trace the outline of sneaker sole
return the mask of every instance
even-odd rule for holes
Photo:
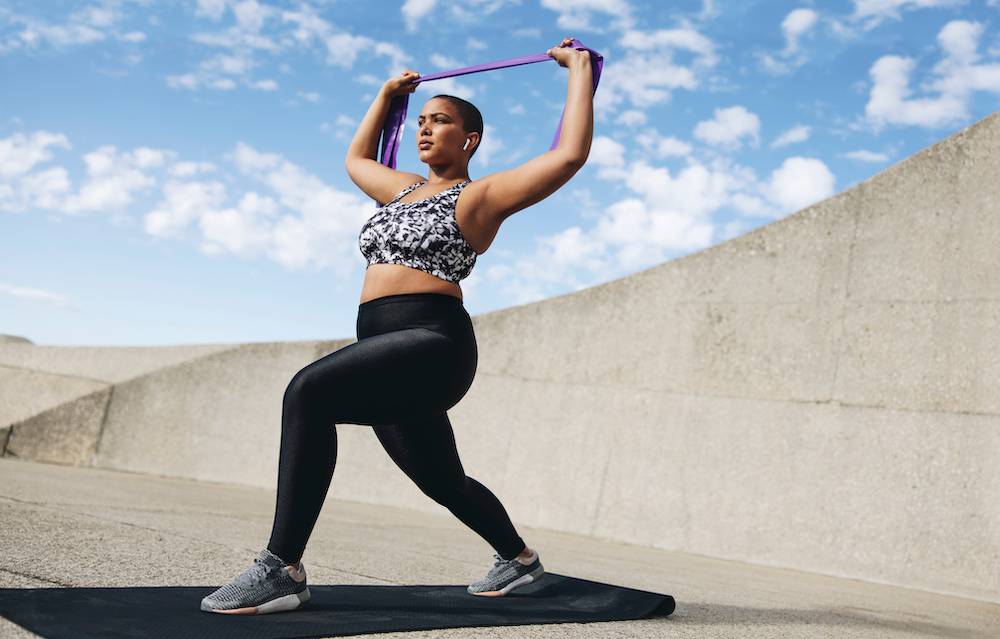
[[[286,595],[264,603],[259,606],[231,609],[217,609],[202,607],[201,609],[205,611],[224,614],[239,614],[246,615],[265,614],[293,610],[310,600],[311,596],[310,592],[307,588],[300,593]]]
[[[541,565],[540,567],[531,572],[524,575],[514,580],[502,589],[493,591],[473,592],[469,594],[480,596],[488,596],[497,597],[504,596],[513,590],[519,587],[533,582],[540,578],[544,573],[544,569]]]

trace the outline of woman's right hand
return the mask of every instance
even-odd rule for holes
[[[414,83],[413,80],[420,77],[419,73],[408,69],[398,76],[389,79],[383,86],[382,91],[390,98],[409,93],[413,93],[418,85],[418,83]]]
[[[590,53],[586,50],[578,50],[571,47],[574,37],[566,37],[559,45],[548,50],[546,54],[556,60],[559,65],[563,67],[568,67],[579,62],[583,61],[590,62]]]

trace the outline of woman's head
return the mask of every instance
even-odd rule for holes
[[[474,105],[460,98],[451,95],[439,94],[429,99],[425,104],[417,121],[417,145],[420,160],[431,164],[432,156],[440,161],[452,157],[456,160],[463,159],[467,163],[478,148],[482,137],[483,125],[481,113]],[[427,150],[420,149],[420,143],[425,140],[433,142]]]

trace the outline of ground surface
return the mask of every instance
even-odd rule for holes
[[[220,584],[241,571],[267,542],[273,517],[274,492],[253,488],[0,458],[0,587],[130,586]],[[539,553],[548,571],[673,595],[678,607],[671,617],[625,622],[455,629],[371,635],[386,639],[497,637],[537,638],[586,637],[605,638],[672,637],[816,637],[861,638],[929,637],[1000,638],[1000,606],[900,588],[650,549],[522,527],[518,531]],[[304,556],[311,584],[465,584],[483,575],[491,563],[492,548],[442,509],[442,516],[331,499],[326,505]],[[0,618],[0,637],[36,637],[8,621]]]

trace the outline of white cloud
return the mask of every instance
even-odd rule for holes
[[[6,295],[17,299],[52,304],[58,306],[67,306],[71,304],[70,299],[66,296],[41,289],[27,287],[17,286],[0,281],[0,294]]]
[[[862,162],[871,163],[882,163],[888,161],[889,158],[887,154],[883,153],[879,153],[867,150],[858,150],[844,153],[844,156],[850,159]]]
[[[221,54],[207,57],[194,68],[183,72],[166,74],[165,81],[170,88],[192,90],[208,89],[231,90],[240,86],[261,90],[277,90],[277,82],[272,79],[259,79],[252,77],[256,68],[263,66],[264,56],[274,56],[279,69],[286,71],[291,68],[278,57],[287,52],[317,52],[327,64],[352,71],[359,61],[386,60],[385,73],[363,73],[354,79],[359,83],[381,86],[383,76],[395,75],[412,66],[412,57],[398,44],[390,40],[379,40],[345,31],[325,19],[309,3],[300,3],[289,9],[276,7],[253,0],[229,1],[202,1],[197,4],[196,14],[221,23],[212,29],[193,34],[190,40],[208,47],[225,50]],[[508,0],[468,0],[480,18],[502,6]],[[404,4],[404,12],[419,18],[435,7],[433,2],[411,2]],[[434,61],[442,65],[451,59],[435,53]],[[437,10],[460,11],[451,5],[443,5]]]
[[[771,147],[778,148],[792,144],[799,143],[805,141],[809,138],[811,130],[810,126],[801,125],[797,125],[782,133],[779,137],[772,142]]]
[[[595,110],[599,116],[613,110],[626,100],[639,109],[670,101],[673,89],[696,90],[711,68],[718,63],[715,46],[711,40],[689,26],[680,28],[645,31],[630,29],[623,34],[618,43],[626,49],[624,56],[611,58],[605,61],[600,87],[594,98]],[[685,63],[675,62],[675,57],[690,56],[690,60]]]
[[[16,206],[17,210],[46,209],[55,209],[61,207],[72,188],[67,171],[61,167],[52,167],[23,176],[19,182],[19,200]]]
[[[691,145],[676,138],[672,137],[660,137],[654,151],[657,158],[678,157],[689,156],[692,151]]]
[[[522,28],[517,28],[511,31],[511,35],[514,37],[518,37],[530,39],[540,39],[543,34],[542,29],[535,27],[520,27]]]
[[[800,39],[815,26],[818,20],[818,14],[810,9],[798,8],[788,13],[783,20],[781,26],[785,41],[785,48],[775,55],[765,52],[756,54],[765,70],[775,74],[782,74],[787,73],[806,63],[807,57],[800,49]]]
[[[0,180],[0,211],[19,212],[35,208],[66,214],[89,211],[134,213],[141,210],[142,227],[149,235],[165,240],[192,241],[206,254],[231,253],[242,257],[270,259],[289,269],[332,267],[338,276],[346,276],[358,266],[357,234],[360,227],[373,211],[372,201],[361,193],[340,191],[324,183],[321,179],[275,153],[264,153],[240,142],[226,158],[232,162],[230,171],[205,161],[175,161],[175,151],[143,147],[123,151],[105,144],[82,156],[88,176],[75,191],[64,166],[39,166],[51,158],[50,147],[70,147],[63,135],[42,131],[29,135],[19,134],[0,141],[4,166],[10,179]],[[240,192],[239,200],[231,204],[229,182],[244,181],[233,189]],[[204,173],[217,173],[216,179],[203,179]]]
[[[49,147],[69,149],[71,145],[65,135],[42,130],[33,133],[29,136],[22,133],[15,133],[10,138],[0,139],[0,177],[9,178],[25,174],[38,164],[49,160],[53,157]]]
[[[290,35],[283,35],[280,39],[283,48],[297,48],[318,46],[321,52],[325,53],[325,60],[327,64],[338,66],[344,69],[353,69],[357,61],[366,57],[377,56],[389,58],[389,68],[385,75],[394,75],[400,73],[409,66],[412,59],[399,45],[388,41],[378,41],[367,37],[336,31],[330,23],[318,15],[311,6],[303,4],[293,11],[281,11],[281,24],[290,23],[295,26]],[[382,82],[373,76],[369,79],[366,75],[358,80],[380,86]]]
[[[134,42],[142,41],[146,36],[140,32],[119,33],[117,28],[124,18],[121,3],[111,0],[102,0],[98,3],[89,5],[73,12],[56,22],[49,21],[26,15],[21,15],[0,7],[0,17],[6,17],[6,22],[14,28],[8,33],[0,35],[0,54],[25,49],[36,49],[47,46],[61,48],[90,44],[104,41],[112,36],[119,40]]]
[[[456,21],[470,25],[478,26],[492,14],[508,5],[519,6],[523,0],[463,0],[463,2],[447,2],[440,6],[448,10],[448,14],[445,19],[452,22]],[[541,29],[528,27],[513,30],[510,34],[518,37],[540,37]]]
[[[135,194],[152,188],[156,183],[156,179],[143,170],[158,167],[175,154],[170,151],[141,147],[130,152],[119,152],[114,145],[104,145],[84,156],[88,178],[82,185],[77,193],[68,196],[59,208],[68,213],[87,211],[113,211],[122,209],[132,203]]]
[[[755,146],[759,143],[760,118],[742,106],[737,105],[728,108],[714,109],[714,119],[699,122],[694,129],[693,135],[704,142],[731,150],[739,149],[743,138],[750,138]]]
[[[768,195],[773,201],[786,210],[798,210],[834,194],[835,178],[823,162],[815,158],[792,157],[786,159],[781,167],[772,172],[766,191]]]
[[[968,103],[973,92],[981,90],[1000,94],[1000,64],[979,63],[978,41],[983,31],[982,24],[960,20],[955,20],[946,24],[937,35],[938,43],[943,51],[942,59],[931,70],[932,78],[921,85],[929,91],[938,93],[931,97],[911,98],[910,78],[916,62],[911,58],[892,55],[880,57],[869,71],[873,83],[865,112],[866,121],[877,130],[887,124],[920,126],[933,128],[963,121],[968,118]]]
[[[199,83],[198,78],[193,74],[185,74],[181,75],[173,75],[167,76],[166,80],[168,87],[175,89],[184,89],[193,90],[197,88]]]
[[[195,12],[217,21],[225,19],[227,7],[231,9],[232,23],[219,29],[195,33],[190,37],[194,42],[224,51],[200,61],[196,68],[187,72],[166,75],[166,83],[170,88],[193,90],[203,89],[232,90],[240,86],[263,91],[278,90],[278,83],[271,78],[258,79],[253,77],[253,71],[262,65],[259,58],[269,55],[274,56],[286,51],[318,51],[328,64],[351,70],[357,60],[375,56],[389,59],[392,70],[399,74],[411,59],[396,43],[382,41],[337,30],[308,4],[302,4],[291,10],[280,9],[251,0],[236,2],[202,2]]]
[[[892,19],[897,20],[901,19],[901,11],[928,8],[953,7],[965,4],[965,0],[853,0],[855,9],[850,19],[856,22],[864,22],[864,29],[870,29],[876,26],[886,19]]]
[[[88,177],[75,193],[65,167],[58,166],[35,169],[35,166],[53,159],[49,147],[71,148],[66,136],[39,130],[29,136],[19,133],[0,141],[0,174],[6,179],[0,186],[0,210],[15,212],[37,209],[56,210],[63,213],[76,213],[86,211],[115,212],[133,203],[134,195],[155,186],[157,180],[148,172],[161,167],[175,155],[172,151],[143,147],[124,152],[111,145],[102,146],[83,156]]]
[[[219,20],[224,14],[226,7],[226,0],[197,0],[195,15],[201,17],[207,17],[213,20]]]
[[[492,164],[496,156],[503,152],[506,148],[506,144],[503,141],[502,137],[495,126],[488,124],[484,124],[484,131],[480,142],[472,161],[477,163],[482,167],[487,167]],[[515,153],[504,160],[510,162],[515,158],[519,157],[520,153]]]
[[[278,83],[272,79],[263,79],[265,80],[256,81],[251,85],[253,89],[268,91],[274,91],[278,89]]]
[[[333,132],[334,137],[338,139],[347,140],[351,139],[357,127],[357,120],[343,114],[338,114],[333,123],[325,122],[321,123],[320,130],[324,133],[328,133]]]
[[[212,172],[217,169],[214,164],[207,162],[202,162],[182,161],[176,163],[168,169],[169,176],[181,178],[193,176],[202,173]]]
[[[243,0],[233,4],[231,8],[236,23],[222,31],[194,33],[191,37],[193,41],[210,46],[225,48],[232,50],[241,49],[249,50],[258,49],[272,51],[277,51],[280,47],[272,38],[261,33],[265,22],[278,14],[277,10],[269,6],[260,4],[255,0]]]
[[[82,9],[74,14],[73,18],[83,23],[89,24],[95,27],[108,27],[113,25],[119,18],[117,11],[109,6],[90,6]]]
[[[282,214],[271,227],[271,239],[267,250],[270,258],[288,268],[299,269],[310,265],[332,266],[342,273],[356,264],[357,238],[358,229],[372,212],[370,200],[363,200],[358,194],[342,192],[327,186],[320,179],[276,154],[262,153],[241,142],[230,155],[240,172],[260,182],[274,191],[280,204],[296,214]]]
[[[72,148],[65,135],[43,131],[38,131],[28,135],[17,133],[8,138],[0,139],[0,211],[18,213],[37,208],[53,208],[59,205],[71,188],[66,170],[61,167],[51,167],[32,172],[36,166],[52,159],[50,148]]]
[[[625,166],[625,161],[624,157],[626,150],[624,146],[610,137],[599,135],[592,142],[587,162],[600,167],[611,167],[615,168]]]
[[[691,154],[692,150],[691,145],[677,138],[670,136],[664,136],[657,130],[653,128],[647,128],[636,135],[635,140],[641,146],[653,157],[659,159],[663,159],[671,157],[683,157]]]
[[[698,16],[699,19],[709,19],[715,17],[720,13],[715,3],[715,0],[702,0],[702,8]]]
[[[630,4],[625,0],[541,0],[541,7],[558,12],[556,23],[560,30],[581,31],[598,31],[607,28],[617,31],[631,28],[636,22],[632,15]],[[599,22],[595,25],[590,21],[595,20]]]
[[[431,64],[432,64],[436,67],[444,69],[468,66],[454,58],[446,56],[436,52],[433,52],[430,57]]]
[[[414,93],[410,99],[410,103],[419,96],[424,99],[428,99],[433,95],[441,93],[453,95],[472,102],[476,95],[476,91],[466,83],[466,80],[460,80],[455,77],[436,79],[431,82],[418,84]],[[415,116],[414,117],[414,127],[415,125]]]
[[[275,217],[279,211],[279,206],[272,198],[261,196],[253,191],[243,195],[236,207],[217,211],[208,211],[200,217],[200,227],[203,237],[202,250],[210,254],[226,251],[240,256],[249,257],[269,250],[273,236],[267,219]]]
[[[232,90],[236,88],[236,84],[235,81],[229,78],[219,78],[210,81],[207,86],[220,90]]]
[[[782,23],[782,31],[786,41],[784,52],[786,54],[792,54],[797,52],[799,48],[799,39],[815,25],[818,19],[818,14],[814,11],[810,9],[799,8],[794,10],[787,14]]]
[[[615,122],[621,124],[631,127],[641,126],[647,122],[647,116],[643,111],[635,109],[624,110],[616,119]]]
[[[405,0],[401,10],[405,23],[406,30],[411,32],[415,31],[421,19],[437,6],[437,0]]]
[[[223,204],[226,198],[226,190],[224,185],[219,181],[205,182],[192,181],[186,182],[170,180],[163,187],[161,200],[154,209],[146,214],[143,219],[144,230],[155,237],[166,238],[175,237],[193,221],[204,215],[209,214]]]

